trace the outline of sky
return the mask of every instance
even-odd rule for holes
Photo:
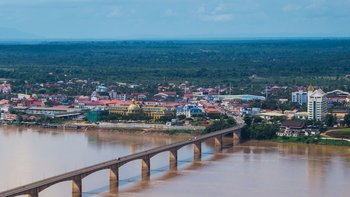
[[[0,0],[0,39],[21,38],[66,39],[193,39],[207,38],[212,39],[237,38],[280,37],[350,37],[350,0],[221,0]]]

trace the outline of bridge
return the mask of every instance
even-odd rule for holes
[[[169,163],[170,169],[176,169],[177,167],[178,150],[187,145],[193,144],[194,150],[194,161],[200,161],[202,153],[201,143],[209,139],[215,139],[215,148],[217,151],[221,151],[223,144],[223,138],[225,135],[232,134],[234,140],[240,139],[241,134],[241,130],[245,125],[243,124],[196,137],[186,141],[182,141],[167,145],[155,148],[119,158],[76,170],[52,177],[36,182],[22,186],[6,191],[0,193],[0,197],[13,197],[21,195],[28,195],[28,197],[38,197],[40,192],[53,185],[61,182],[70,181],[72,182],[72,197],[82,197],[82,179],[96,172],[103,170],[109,170],[110,191],[113,192],[117,191],[119,179],[119,168],[124,165],[132,161],[139,160],[142,162],[141,169],[141,176],[143,180],[148,180],[150,176],[151,157],[163,152],[169,152]]]

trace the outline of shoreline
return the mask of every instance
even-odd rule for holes
[[[112,132],[126,134],[136,134],[140,135],[157,136],[167,136],[172,137],[176,136],[181,137],[189,137],[196,136],[201,134],[201,131],[179,130],[174,130],[152,129],[130,128],[107,128],[103,127],[103,128],[97,126],[75,127],[77,128],[71,127],[67,127],[63,125],[57,125],[50,127],[44,125],[24,124],[0,124],[0,127],[4,128],[8,127],[15,128],[23,128],[21,129],[27,128],[48,129],[56,131],[69,132],[77,132],[81,133],[93,131],[100,132]]]
[[[298,138],[289,138],[285,139],[279,138],[274,138],[276,139],[265,140],[267,141],[279,143],[284,144],[301,144],[310,145],[329,146],[337,146],[346,147],[350,147],[350,141],[349,141],[342,139],[329,139],[321,138],[317,141],[308,143],[304,141],[298,141]],[[265,141],[264,139],[263,141]]]

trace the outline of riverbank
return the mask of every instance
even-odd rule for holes
[[[323,145],[342,146],[350,146],[350,141],[345,140],[341,139],[327,138],[321,138],[303,137],[278,137],[274,139],[269,140],[271,141],[281,143],[293,143],[306,144]]]
[[[52,125],[32,124],[26,124],[20,123],[22,124],[0,124],[0,127],[4,128],[8,127],[13,128],[18,128],[22,129],[31,128],[42,129],[46,130],[48,129],[60,132],[61,131],[66,132],[64,131],[73,132],[88,132],[92,131],[105,132],[116,132],[120,133],[140,135],[157,136],[170,136],[189,137],[194,136],[201,135],[203,131],[199,130],[189,130],[183,129],[181,130],[177,129],[171,130],[155,129],[151,129],[131,128],[133,127],[127,128],[123,128],[99,127],[96,125],[74,125],[76,126],[70,125],[70,126],[59,124]]]

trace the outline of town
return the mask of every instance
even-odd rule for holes
[[[270,134],[257,134],[249,133],[247,137],[255,139],[269,139],[273,136],[285,137],[318,136],[322,133],[323,137],[342,138],[349,138],[348,135],[335,132],[326,132],[338,128],[344,128],[350,126],[349,106],[350,102],[350,93],[340,90],[325,92],[318,86],[268,86],[261,90],[260,95],[240,94],[235,95],[231,85],[220,85],[212,87],[197,86],[187,81],[180,83],[166,83],[160,84],[154,89],[147,88],[140,84],[132,84],[121,82],[107,85],[100,82],[80,79],[73,79],[66,81],[58,81],[54,83],[32,84],[27,83],[23,86],[17,87],[5,81],[0,85],[1,99],[0,103],[1,111],[1,123],[6,124],[51,127],[60,127],[77,129],[100,128],[113,128],[158,130],[188,133],[209,132],[212,126],[218,129],[226,127],[236,123],[245,121],[248,126],[258,125],[269,125],[263,130],[272,130]],[[253,132],[259,132],[258,128],[254,127]],[[24,90],[24,92],[18,92],[14,90]]]

